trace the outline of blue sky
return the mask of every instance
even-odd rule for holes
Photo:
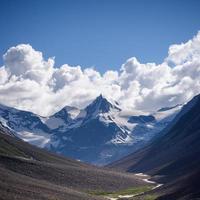
[[[160,63],[167,55],[168,48],[170,44],[184,42],[193,37],[200,28],[200,1],[196,0],[131,0],[70,0],[56,0],[0,0],[0,25],[1,29],[0,36],[0,54],[3,55],[9,47],[22,43],[29,43],[37,50],[42,51],[46,58],[55,56],[56,66],[59,66],[65,63],[72,65],[80,65],[83,67],[95,66],[98,71],[103,72],[109,69],[117,69],[129,58],[133,56],[137,57],[140,62],[153,62]],[[0,63],[2,65],[2,58],[1,56]]]

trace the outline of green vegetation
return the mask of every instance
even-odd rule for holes
[[[90,191],[89,194],[94,195],[107,197],[118,198],[121,194],[122,196],[127,195],[137,195],[148,191],[152,189],[153,186],[138,186],[140,187],[129,188],[124,190],[120,190],[115,192],[111,192],[99,191]],[[145,199],[148,200],[154,200],[152,199]]]
[[[146,195],[144,196],[144,200],[156,200],[157,196],[152,194],[153,195]]]

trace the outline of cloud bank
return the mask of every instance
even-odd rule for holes
[[[31,111],[44,116],[51,114],[67,105],[72,105],[81,108],[88,104],[92,100],[101,93],[110,100],[114,100],[119,102],[121,106],[127,109],[138,110],[154,110],[166,106],[172,106],[177,104],[184,103],[191,99],[195,95],[200,93],[200,31],[194,38],[185,43],[171,45],[168,51],[168,55],[161,64],[149,63],[142,64],[134,57],[127,60],[121,67],[119,71],[109,70],[103,74],[101,74],[93,68],[89,68],[83,69],[79,66],[69,66],[67,63],[59,67],[55,66],[54,58],[50,58],[46,61],[41,52],[37,51],[29,44],[21,44],[10,48],[3,56],[4,65],[0,69],[0,103],[17,108]]]

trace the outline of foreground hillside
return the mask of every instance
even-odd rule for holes
[[[70,159],[55,155],[46,151],[28,144],[10,135],[10,133],[5,134],[7,130],[0,125],[0,192],[2,200],[24,199],[29,200],[37,199],[38,200],[50,200],[60,199],[75,200],[102,199],[101,197],[97,197],[90,195],[96,191],[110,192],[135,187],[139,187],[145,184],[142,180],[138,179],[136,176],[124,173],[120,173],[106,170],[95,167]]]
[[[200,122],[200,94],[191,100],[187,105],[185,105],[181,111],[174,120],[172,124],[168,126],[165,135],[157,139],[149,145],[142,149],[128,156],[123,159],[116,162],[109,166],[109,167],[124,171],[133,172],[141,172],[149,174],[154,176],[154,180],[158,181],[164,185],[156,191],[162,196],[158,199],[174,200],[172,199],[186,199],[190,200],[200,197],[200,192],[199,188],[200,182]]]

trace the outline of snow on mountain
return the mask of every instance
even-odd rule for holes
[[[30,112],[24,111],[2,105],[0,105],[0,121],[4,126],[8,128],[12,131],[16,133],[16,136],[34,145],[41,147],[45,147],[46,145],[50,140],[50,134],[49,136],[50,129],[41,121],[40,116],[37,115]]]
[[[104,114],[106,118],[105,112],[106,113],[111,113],[121,111],[121,109],[117,106],[112,104],[105,98],[101,95],[100,95],[90,104],[84,109],[86,113],[86,115],[84,121],[85,123],[88,120],[90,120],[99,116],[102,117],[102,121],[104,118]],[[108,120],[112,120],[111,118],[107,117]]]
[[[66,128],[71,124],[73,123],[73,119],[74,120],[80,116],[81,112],[78,108],[67,106],[65,107],[51,116],[46,118],[43,118],[43,122],[51,129],[56,129],[60,127],[65,128]]]
[[[4,106],[0,105],[0,121],[17,133],[17,136],[26,141],[37,146],[47,148],[52,151],[65,155],[70,156],[76,159],[88,162],[102,165],[120,158],[125,155],[136,150],[142,146],[167,126],[182,107],[180,105],[170,108],[164,108],[154,112],[145,113],[140,111],[123,111],[117,102],[111,103],[107,99],[100,95],[84,109],[81,110],[77,108],[67,106],[62,109],[51,116],[47,117],[42,117],[30,112],[22,111]]]
[[[153,137],[166,127],[179,111],[181,106],[161,110],[156,112],[148,113],[144,113],[140,111],[134,113],[132,112],[122,111],[119,105],[111,103],[101,95],[84,109],[79,112],[85,113],[80,118],[76,117],[65,128],[55,134],[49,147],[53,151],[55,151],[65,155],[69,155],[77,159],[98,164],[104,164],[110,162],[138,149],[146,143]]]

